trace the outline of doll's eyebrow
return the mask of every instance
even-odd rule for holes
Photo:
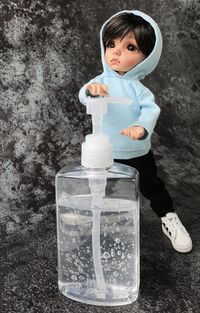
[[[123,39],[122,37],[121,42],[124,38],[126,41],[125,40],[126,43],[130,41],[130,43],[136,45],[134,46],[138,47],[137,44],[135,37],[133,34],[127,34]]]

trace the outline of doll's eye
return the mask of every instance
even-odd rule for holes
[[[114,48],[115,46],[115,45],[114,41],[109,41],[106,46],[106,47],[110,48]]]
[[[132,44],[128,44],[127,49],[130,51],[136,51],[137,49],[137,47],[136,46]]]

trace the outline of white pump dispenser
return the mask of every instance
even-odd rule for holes
[[[85,141],[82,145],[81,163],[84,167],[89,168],[108,168],[112,165],[113,161],[112,152],[112,146],[109,140],[108,136],[102,134],[102,128],[101,130],[102,125],[103,115],[107,113],[107,107],[109,103],[129,105],[133,102],[131,99],[112,97],[103,97],[96,98],[88,97],[86,101],[87,109],[87,114],[92,114],[92,123],[93,133],[86,136]]]

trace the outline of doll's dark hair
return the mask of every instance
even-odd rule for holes
[[[145,20],[141,17],[133,14],[124,12],[115,16],[108,21],[103,30],[103,39],[104,49],[106,49],[107,44],[111,41],[117,38],[123,39],[128,33],[133,32],[139,49],[147,58],[152,51],[154,47],[156,38],[154,30],[150,23]]]

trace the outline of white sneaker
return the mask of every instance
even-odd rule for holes
[[[186,253],[191,251],[192,249],[192,241],[190,236],[183,225],[182,224],[177,214],[171,212],[166,214],[166,216],[161,218],[162,224],[162,229],[165,235],[170,239],[175,250],[182,253]]]

